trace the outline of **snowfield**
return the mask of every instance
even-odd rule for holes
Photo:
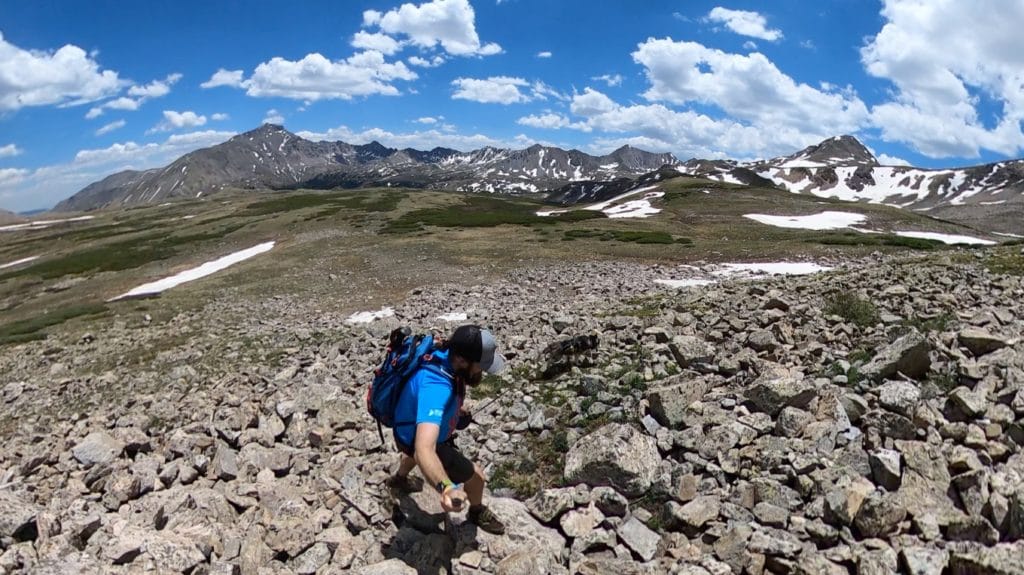
[[[854,213],[831,211],[825,211],[820,213],[803,216],[779,216],[760,214],[747,214],[743,217],[768,225],[785,228],[815,230],[836,230],[850,227],[864,223],[867,219],[866,215]]]
[[[466,321],[468,318],[468,314],[461,312],[453,312],[437,316],[437,319],[442,321],[449,322],[453,322]]]
[[[95,218],[95,216],[81,216],[79,217],[55,220],[41,220],[19,224],[0,226],[0,232],[16,231],[26,229],[44,229],[57,224],[90,220]]]
[[[182,284],[206,277],[240,262],[271,250],[276,242],[272,241],[260,244],[251,248],[230,254],[199,266],[179,273],[173,276],[139,286],[127,292],[107,301],[114,301],[126,298],[157,294]]]
[[[937,240],[948,245],[962,244],[973,245],[995,245],[997,242],[964,235],[955,235],[930,232],[898,231],[894,232],[898,236],[923,239]]]
[[[650,200],[665,196],[663,192],[651,192],[659,186],[653,185],[634,189],[602,202],[585,206],[550,210],[536,211],[537,216],[546,217],[581,209],[593,211],[602,211],[610,218],[646,218],[661,212],[661,210],[652,206]],[[623,202],[626,198],[630,198],[644,192],[649,192],[641,199],[632,200]]]
[[[721,268],[712,272],[713,275],[720,276],[759,274],[786,275],[803,275],[829,271],[835,268],[824,266],[810,262],[768,262],[764,263],[724,263]]]

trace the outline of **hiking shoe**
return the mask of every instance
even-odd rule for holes
[[[497,535],[501,535],[505,533],[505,526],[497,516],[486,506],[481,505],[476,507],[470,507],[467,516],[468,520],[484,531]]]
[[[403,493],[414,493],[423,491],[424,482],[421,478],[408,475],[403,477],[396,474],[389,477],[385,483],[388,489]]]

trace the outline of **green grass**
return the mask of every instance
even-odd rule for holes
[[[627,243],[648,244],[684,244],[688,245],[693,243],[691,239],[682,237],[676,237],[666,232],[658,231],[629,231],[582,229],[574,229],[563,232],[563,241],[571,241],[576,239],[593,238],[602,241],[615,241]]]
[[[527,436],[524,448],[514,459],[504,461],[497,465],[490,476],[489,485],[492,489],[505,488],[512,490],[518,498],[527,499],[542,490],[563,485],[562,475],[565,455],[569,449],[566,430],[560,429],[552,432],[548,438],[543,440],[536,436]]]
[[[137,268],[152,262],[170,258],[179,253],[184,246],[215,239],[219,239],[244,227],[248,223],[238,223],[211,231],[177,236],[169,236],[164,232],[150,234],[128,240],[104,244],[56,257],[43,259],[32,265],[5,273],[0,275],[0,281],[16,277],[33,276],[45,279],[54,279],[69,275],[74,275],[97,272],[111,272]]]
[[[244,214],[250,216],[261,216],[274,215],[287,212],[315,208],[321,208],[305,219],[319,219],[333,215],[343,210],[354,210],[377,213],[394,211],[406,196],[404,192],[385,190],[368,190],[359,193],[348,192],[340,194],[334,193],[282,193],[277,197],[259,201],[246,206]]]
[[[826,315],[836,315],[862,328],[875,325],[879,320],[877,308],[873,303],[860,297],[855,293],[848,290],[831,295],[826,301],[825,311]]]
[[[61,324],[76,317],[100,315],[107,312],[106,306],[102,304],[87,304],[63,308],[29,319],[14,322],[0,326],[0,345],[4,345],[44,339],[47,336],[43,332],[46,328]]]
[[[993,256],[986,260],[985,266],[991,273],[1009,275],[1024,276],[1024,254],[1016,253],[1002,253]]]
[[[889,234],[869,234],[853,232],[844,232],[840,233],[830,233],[807,239],[807,243],[816,243],[825,245],[848,246],[885,246],[907,248],[917,250],[929,250],[945,248],[945,244],[937,240],[906,237]]]
[[[539,217],[536,212],[543,207],[534,203],[484,196],[467,196],[460,199],[462,203],[440,208],[429,208],[411,211],[390,222],[384,229],[384,233],[408,233],[423,230],[425,226],[452,228],[475,228],[508,225],[546,226],[564,223],[607,218],[601,211],[577,210],[554,216]]]

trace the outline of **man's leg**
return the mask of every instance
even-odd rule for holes
[[[471,506],[480,506],[482,502],[485,480],[483,473],[479,466],[474,464],[474,475],[467,481],[464,486],[469,502]]]

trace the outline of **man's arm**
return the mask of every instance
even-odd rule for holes
[[[434,486],[445,480],[449,479],[436,453],[436,445],[440,430],[438,425],[433,423],[421,423],[417,425],[414,448],[416,461],[426,479]]]

